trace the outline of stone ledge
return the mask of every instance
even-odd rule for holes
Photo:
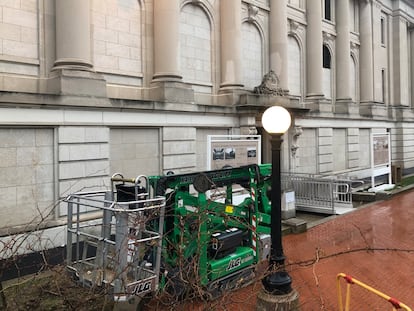
[[[290,233],[295,233],[293,234],[301,233],[305,232],[307,229],[307,222],[304,220],[299,218],[293,217],[282,221],[282,224],[288,227]]]

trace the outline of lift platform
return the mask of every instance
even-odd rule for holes
[[[117,173],[111,177],[111,191],[79,192],[71,194],[64,200],[67,204],[68,211],[67,248],[67,266],[79,282],[86,286],[95,287],[105,287],[112,294],[115,301],[124,301],[136,296],[143,296],[158,289],[159,283],[165,202],[165,197],[160,196],[154,197],[145,189],[150,189],[147,176],[141,175],[133,179],[125,179],[122,175]],[[85,220],[85,215],[95,215],[92,220]]]

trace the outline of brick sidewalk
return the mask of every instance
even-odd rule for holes
[[[287,257],[294,288],[298,290],[301,296],[302,310],[338,310],[335,276],[341,272],[348,274],[361,281],[391,296],[396,298],[413,308],[414,304],[413,290],[414,286],[414,222],[414,191],[399,194],[388,200],[375,203],[351,213],[347,214],[315,227],[300,235],[291,235],[284,238],[285,253]],[[392,310],[391,305],[371,294],[352,286],[351,310]]]
[[[374,203],[311,228],[306,233],[284,236],[284,249],[286,257],[287,268],[293,281],[292,285],[300,294],[301,311],[332,310],[338,310],[338,303],[336,283],[336,275],[341,272],[346,273],[388,295],[396,298],[410,307],[414,309],[414,191],[400,193],[388,200]],[[227,295],[215,301],[196,304],[187,304],[183,306],[165,307],[157,306],[157,310],[255,310],[257,293],[261,288],[261,281],[253,285]],[[354,285],[351,291],[351,310],[363,311],[368,310],[392,310],[391,304],[365,291],[361,290]]]

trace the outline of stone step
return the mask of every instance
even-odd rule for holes
[[[282,234],[294,233],[295,234],[305,232],[307,229],[307,222],[300,218],[294,217],[284,220],[282,220]]]

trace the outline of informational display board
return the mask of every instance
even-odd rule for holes
[[[382,133],[380,134],[372,134],[371,139],[371,160],[372,176],[371,174],[372,187],[375,187],[375,177],[387,174],[389,175],[389,185],[392,181],[391,172],[391,150],[390,133]]]
[[[230,167],[236,167],[251,164],[260,164],[261,160],[261,135],[208,135],[207,140],[207,166],[208,170],[220,169]]]

